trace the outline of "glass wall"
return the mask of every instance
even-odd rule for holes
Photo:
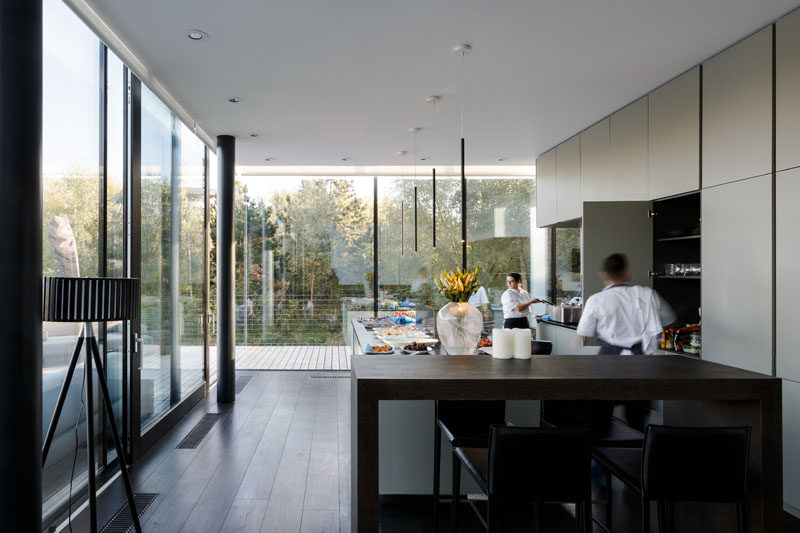
[[[100,177],[100,42],[60,0],[46,0],[43,5],[43,162],[42,190],[43,258],[42,273],[46,276],[95,276],[99,275],[100,241],[99,227],[101,182]],[[82,400],[84,366],[81,359],[76,369],[43,473],[43,514],[47,516],[67,499],[71,488],[78,491],[86,482],[86,409]],[[42,367],[43,437],[55,407],[81,325],[72,323],[43,323]]]
[[[502,327],[503,319],[501,297],[506,288],[507,273],[516,272],[521,275],[523,288],[531,292],[531,297],[543,297],[545,294],[534,294],[532,281],[531,246],[531,220],[532,208],[535,204],[535,193],[530,179],[518,178],[476,177],[467,179],[468,263],[470,267],[481,266],[479,280],[487,292],[476,295],[473,302],[480,308],[484,317],[484,329],[487,333],[493,327]]]
[[[432,279],[443,270],[451,271],[461,266],[460,178],[450,177],[438,177],[436,187],[436,249],[433,248],[432,181],[430,177],[423,178],[383,176],[378,178],[378,280],[379,284],[378,303],[379,315],[407,314],[415,317],[423,327],[433,328],[435,314],[446,302],[436,289]],[[414,195],[415,186],[417,199],[416,234],[417,248],[415,252]]]
[[[145,431],[203,382],[203,348],[202,325],[204,278],[204,152],[202,144],[146,86],[142,85],[141,188],[141,330],[143,339],[141,381],[141,431]]]
[[[548,280],[548,298],[555,303],[565,302],[576,296],[581,296],[581,227],[560,227],[550,229],[549,263],[551,270]]]
[[[236,344],[343,344],[350,317],[359,312],[372,313],[372,177],[247,176],[237,179],[235,200]],[[217,237],[212,226],[212,240]]]

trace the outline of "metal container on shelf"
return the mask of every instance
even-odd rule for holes
[[[547,313],[550,317],[550,321],[565,323],[578,323],[582,314],[582,307],[578,306],[552,305],[547,305]]]

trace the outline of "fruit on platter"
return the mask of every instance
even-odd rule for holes
[[[410,351],[427,351],[427,345],[423,343],[421,343],[413,342],[403,347],[405,350]]]

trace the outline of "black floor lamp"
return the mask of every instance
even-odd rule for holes
[[[42,465],[44,466],[82,347],[86,342],[85,373],[86,379],[87,433],[90,526],[92,533],[97,531],[95,463],[93,440],[94,432],[93,407],[92,359],[96,365],[99,387],[109,421],[134,526],[138,533],[142,531],[135,505],[124,453],[113,414],[112,404],[92,323],[133,319],[139,317],[139,280],[134,278],[86,278],[44,277],[42,285],[42,320],[50,322],[83,322],[82,327],[49,425],[42,452]]]

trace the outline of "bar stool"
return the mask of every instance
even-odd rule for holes
[[[478,513],[479,518],[490,533],[502,530],[508,506],[525,507],[535,504],[537,511],[537,531],[541,531],[542,517],[541,505],[545,503],[576,503],[576,532],[591,533],[591,435],[589,426],[565,427],[556,428],[492,426],[488,449],[480,448],[457,447],[453,456],[458,459],[458,468],[462,462],[481,489],[488,497],[488,512],[485,518]],[[453,509],[457,509],[460,489],[459,479],[453,478]],[[453,512],[451,531],[458,531],[457,513]]]
[[[434,532],[438,532],[440,485],[441,451],[441,437],[443,433],[453,449],[453,477],[458,476],[460,481],[460,468],[456,469],[455,448],[461,446],[476,448],[488,448],[490,428],[495,424],[505,424],[505,401],[435,401],[433,493],[434,507],[433,521],[434,525]]]
[[[672,531],[672,503],[681,501],[702,502],[728,502],[736,504],[738,517],[738,531],[743,532],[749,531],[749,519],[746,484],[751,427],[727,427],[691,428],[649,425],[646,430],[643,449],[605,448],[595,448],[593,455],[604,466],[625,484],[640,492],[642,500],[642,531],[649,532],[650,518],[650,501],[658,502],[658,515],[659,531]]]
[[[588,424],[592,426],[592,445],[597,446],[607,446],[629,448],[641,448],[643,444],[644,434],[612,418],[613,409],[616,402],[606,401],[550,401],[540,401],[540,424],[545,427],[552,427]]]

